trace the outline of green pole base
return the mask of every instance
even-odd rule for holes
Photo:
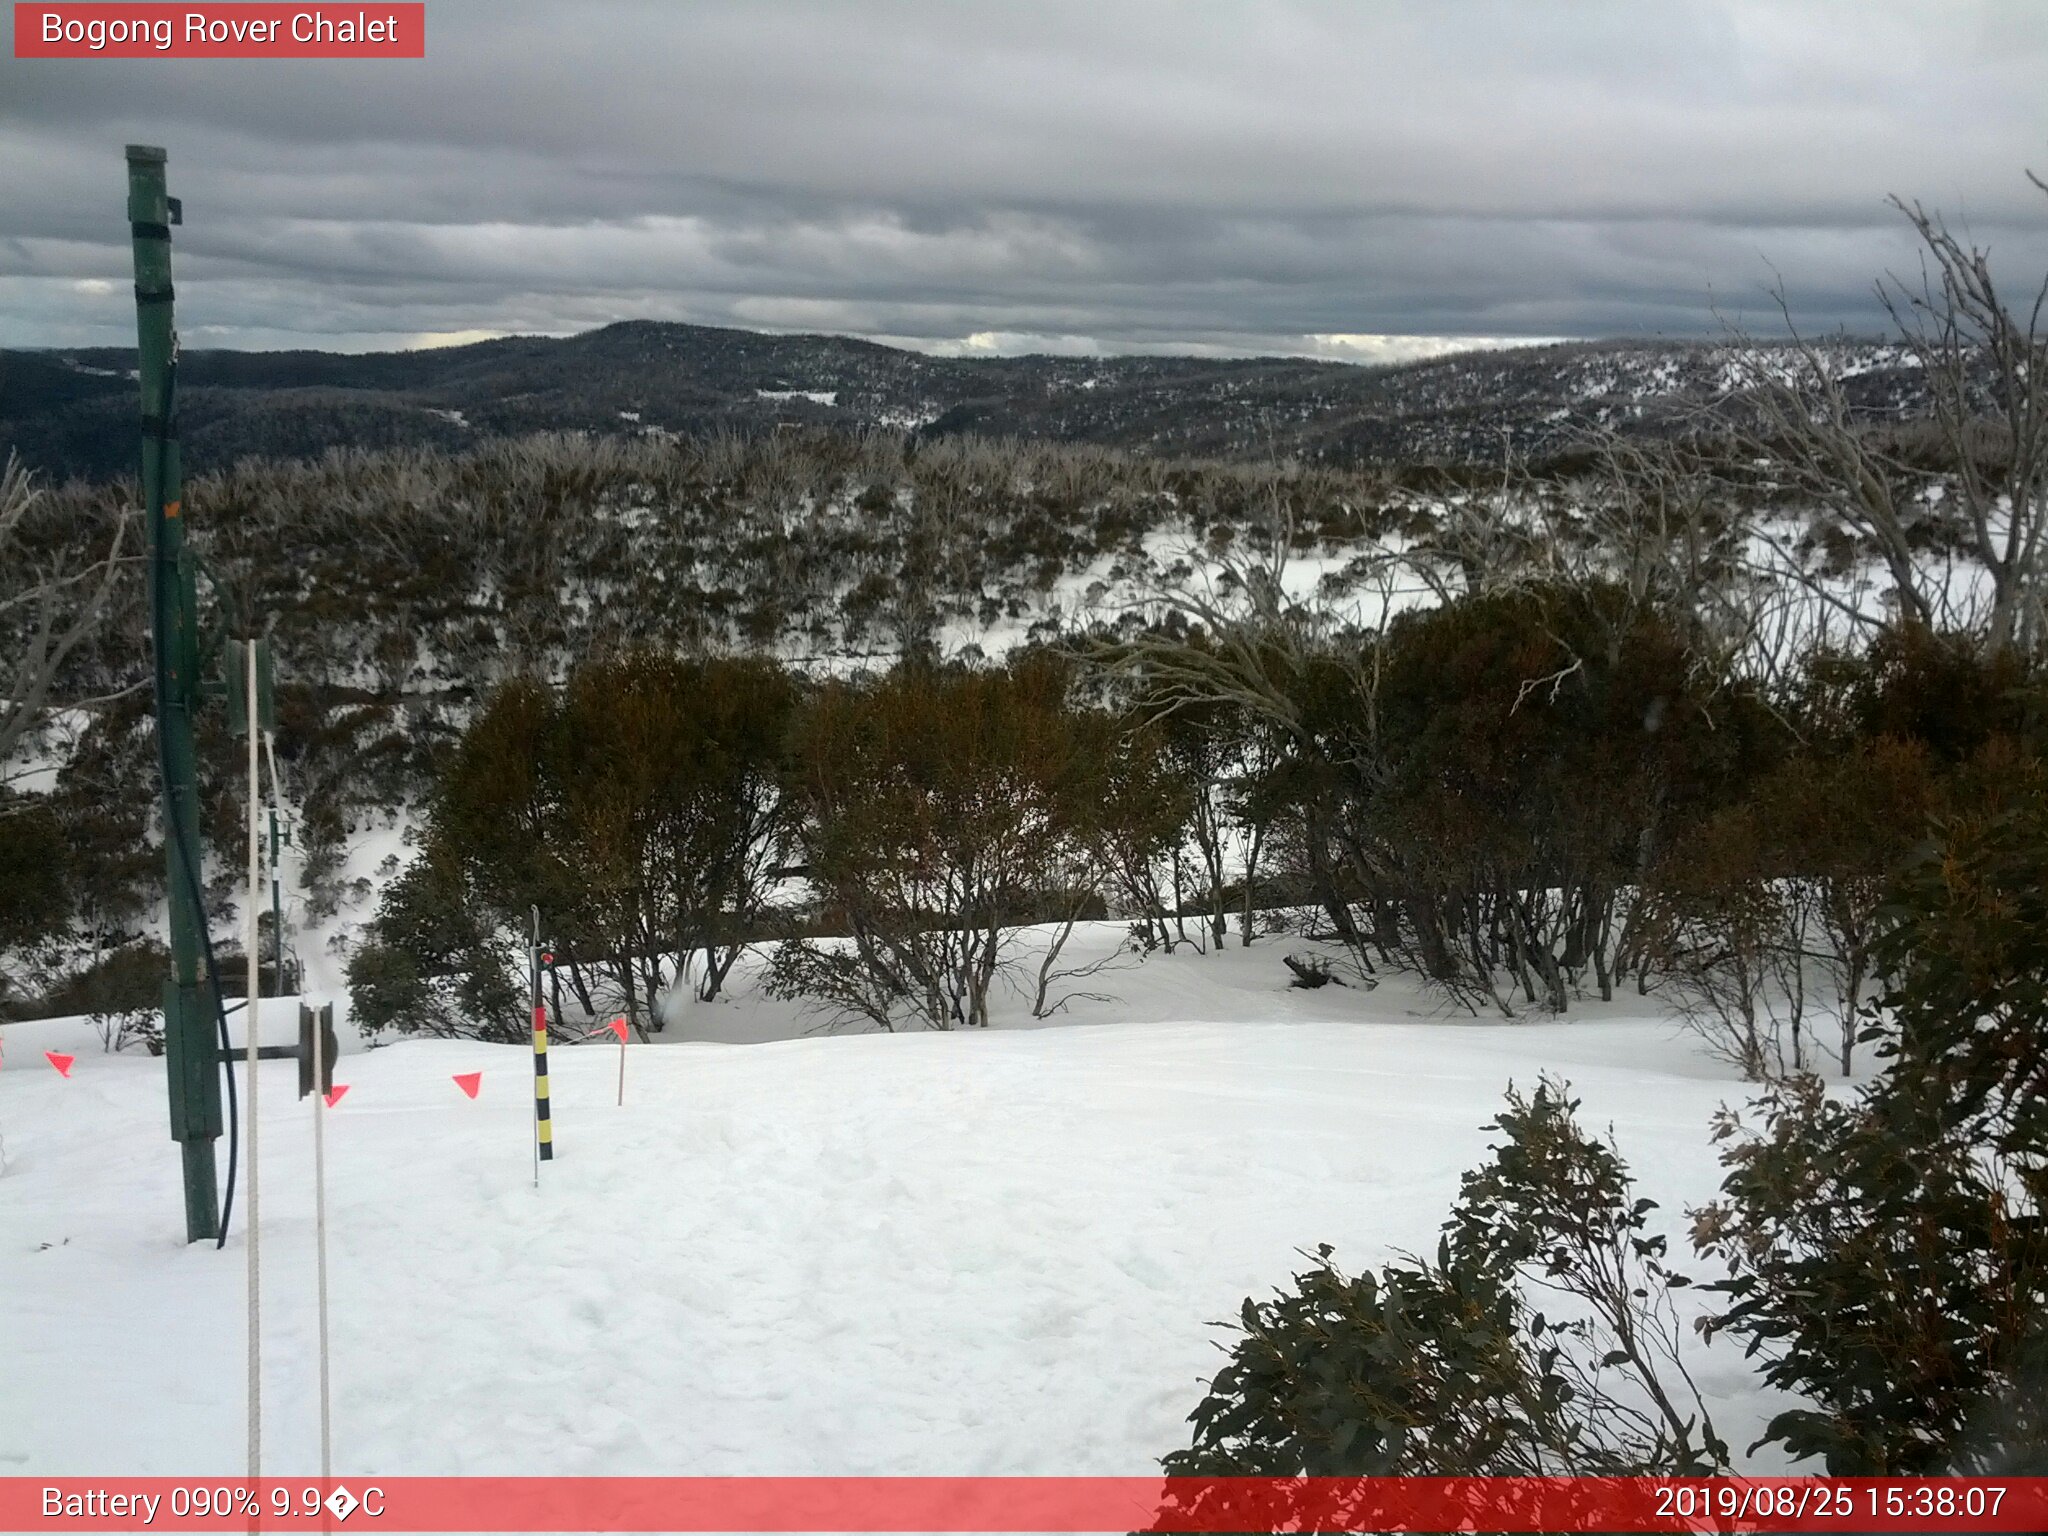
[[[212,1241],[218,1239],[220,1231],[214,1148],[211,1139],[195,1139],[181,1142],[188,1242]]]

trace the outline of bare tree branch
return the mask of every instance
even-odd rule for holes
[[[95,630],[106,611],[121,565],[130,519],[120,516],[104,555],[68,566],[61,555],[38,557],[31,547],[26,524],[41,495],[30,473],[12,453],[0,475],[0,629],[15,658],[0,667],[0,764],[11,759],[26,737],[40,725],[66,658]]]

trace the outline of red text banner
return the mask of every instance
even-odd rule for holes
[[[14,4],[14,53],[17,58],[95,59],[100,58],[423,58],[425,54],[425,3],[287,4],[255,3],[148,4],[81,3]]]
[[[1049,1477],[626,1477],[238,1479],[0,1477],[0,1531],[157,1531],[588,1532],[1256,1532],[1266,1531],[1497,1532],[2026,1532],[2048,1530],[2048,1478],[1935,1479],[1729,1478],[1198,1479]]]

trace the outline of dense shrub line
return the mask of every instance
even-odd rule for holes
[[[275,615],[282,684],[279,754],[299,810],[307,879],[294,917],[319,923],[339,910],[342,858],[353,834],[425,800],[483,700],[510,678],[562,683],[586,657],[635,649],[693,656],[757,652],[813,677],[857,660],[972,658],[984,625],[1047,642],[1078,634],[1231,647],[1225,624],[1189,620],[1172,594],[1313,555],[1324,567],[1312,601],[1347,620],[1283,666],[1265,706],[1131,674],[1112,708],[1151,720],[1187,794],[1187,859],[1132,859],[1113,846],[1102,899],[1132,914],[1151,944],[1248,934],[1257,891],[1313,896],[1364,965],[1413,964],[1470,1007],[1552,1008],[1660,958],[1671,975],[1716,952],[1687,907],[1638,912],[1643,850],[1663,851],[1690,826],[1689,773],[1668,774],[1607,715],[1655,709],[1665,760],[1741,753],[1756,707],[1727,686],[1759,668],[1730,649],[1760,618],[1742,602],[1799,602],[1730,562],[1770,492],[1697,443],[1651,462],[1643,449],[1419,487],[1390,474],[1148,460],[1084,448],[803,431],[745,440],[538,438],[487,442],[466,453],[350,450],[295,464],[253,461],[192,480],[188,495],[216,589],[243,611]],[[140,587],[129,580],[103,630],[68,660],[62,695],[94,702],[48,724],[42,749],[65,765],[41,806],[70,850],[60,885],[41,880],[6,955],[13,1009],[145,932],[160,897],[152,837]],[[96,544],[124,514],[129,487],[70,485],[43,496],[29,542]],[[1455,597],[1488,598],[1389,641],[1371,610],[1393,554],[1441,607]],[[202,783],[221,872],[238,862],[232,743],[201,717]],[[1426,731],[1489,744],[1501,719],[1502,757],[1471,756],[1458,786],[1427,778],[1435,747],[1391,734]],[[1757,935],[1855,915],[1804,894],[1750,924]],[[57,870],[34,855],[35,828],[0,815],[0,862]],[[1786,989],[1783,958],[1751,966],[1773,986],[1734,985],[1738,1018]],[[1594,804],[1571,777],[1621,764]],[[1822,563],[1857,558],[1854,538],[1812,545]],[[1747,834],[1731,824],[1704,846],[1712,864]],[[1533,794],[1563,806],[1546,820],[1511,809]],[[1728,987],[1697,986],[1701,1016],[1721,1011]],[[1763,1065],[1777,1048],[1739,1038],[1729,1049]],[[1819,1037],[1803,1023],[1785,1055],[1804,1061]],[[1603,598],[1579,578],[1598,568],[1614,585]],[[1546,675],[1545,697],[1503,710]]]
[[[1351,951],[1359,977],[1403,968],[1472,1011],[1559,1011],[1626,986],[1671,999],[1714,1049],[1757,1080],[1852,1064],[1860,1005],[1895,978],[1884,942],[1887,883],[1940,815],[1967,811],[2040,754],[2040,690],[2022,662],[1904,627],[1864,651],[1820,650],[1782,688],[1703,672],[1670,621],[1597,582],[1481,592],[1396,616],[1378,635],[1337,635],[1258,659],[1269,698],[1189,697],[1158,657],[1221,665],[1243,637],[1158,631],[1134,653],[1116,643],[1020,651],[1002,666],[905,660],[890,670],[819,682],[762,657],[689,659],[631,646],[576,666],[559,687],[531,674],[500,685],[446,754],[427,811],[423,857],[389,888],[353,967],[365,1024],[516,1037],[527,915],[538,906],[563,958],[558,981],[584,1014],[620,1009],[651,1032],[670,986],[715,998],[743,945],[771,945],[768,985],[835,1020],[885,1028],[983,1026],[998,978],[1018,979],[1039,1014],[1059,1006],[1060,947],[1082,916],[1116,915],[1139,947],[1252,943],[1259,906],[1305,905]],[[1036,976],[1022,977],[1018,927],[1053,924]]]

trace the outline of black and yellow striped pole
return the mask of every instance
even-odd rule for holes
[[[547,1014],[541,992],[542,957],[539,908],[532,907],[532,934],[529,952],[530,966],[530,992],[535,1070],[534,1175],[536,1188],[539,1181],[539,1163],[553,1159],[553,1151],[549,1080],[547,1060]]]

